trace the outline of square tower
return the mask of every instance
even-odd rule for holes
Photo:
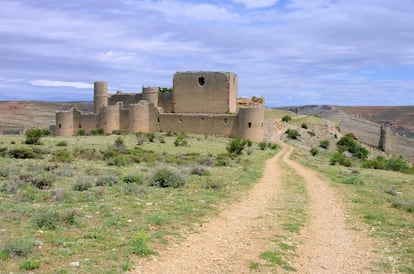
[[[176,113],[207,113],[214,114],[235,113],[237,110],[238,79],[237,74],[229,72],[178,72],[174,74],[173,85],[173,111]]]

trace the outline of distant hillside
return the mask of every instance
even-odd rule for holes
[[[13,134],[20,133],[26,129],[34,127],[47,128],[51,125],[55,125],[55,115],[56,111],[66,110],[73,106],[74,106],[83,111],[93,111],[93,102],[54,102],[32,101],[0,101],[0,133],[7,134]]]
[[[325,118],[335,120],[346,114],[360,117],[361,118],[378,123],[385,122],[389,125],[393,132],[397,133],[400,135],[405,136],[410,138],[414,138],[414,106],[341,106],[319,105],[311,105],[309,106],[304,106],[286,107],[278,108],[297,112],[301,114],[316,115],[320,115]]]

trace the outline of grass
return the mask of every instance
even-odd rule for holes
[[[414,273],[414,176],[398,172],[347,167],[341,166],[333,166],[329,164],[329,154],[321,153],[312,158],[306,151],[299,151],[293,156],[300,162],[322,173],[332,181],[332,185],[342,194],[347,205],[350,209],[350,224],[354,229],[369,231],[370,236],[374,238],[375,248],[380,254],[381,259],[372,271],[391,273]]]
[[[200,135],[186,135],[187,146],[174,146],[175,134],[156,133],[153,142],[147,141],[138,146],[135,134],[121,136],[124,147],[118,150],[119,155],[125,155],[127,161],[121,165],[109,165],[103,154],[113,147],[119,136],[42,137],[41,144],[35,147],[23,144],[24,136],[0,136],[0,143],[9,144],[13,142],[12,148],[35,151],[37,158],[21,159],[10,158],[7,153],[0,157],[0,261],[0,273],[19,273],[23,270],[38,267],[34,271],[41,273],[71,273],[72,269],[69,264],[77,261],[82,262],[77,270],[81,273],[116,273],[133,269],[138,257],[156,253],[167,245],[180,241],[190,233],[196,231],[206,219],[216,214],[220,204],[237,201],[262,174],[265,160],[275,154],[276,150],[259,150],[256,144],[252,144],[253,151],[249,156],[245,151],[238,157],[227,156],[226,147],[230,139]],[[149,179],[159,162],[185,179],[185,183],[178,188],[149,186]],[[46,187],[36,187],[37,178],[50,178],[54,181]],[[37,248],[36,243],[41,243],[41,248]]]

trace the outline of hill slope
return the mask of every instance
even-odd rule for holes
[[[25,129],[34,127],[47,128],[51,125],[55,125],[55,115],[56,111],[66,110],[74,106],[83,111],[92,111],[93,107],[93,102],[54,102],[32,101],[2,101],[0,104],[0,133],[7,134],[14,134],[22,132]]]

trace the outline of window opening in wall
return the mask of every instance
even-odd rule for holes
[[[248,124],[248,128],[251,128],[252,124],[250,121]]]
[[[224,124],[227,124],[228,123],[228,119],[226,117],[224,120]]]
[[[203,77],[199,77],[198,80],[200,86],[203,86],[205,83],[205,78]]]
[[[79,126],[80,130],[82,127],[80,123]]]
[[[203,117],[201,119],[203,122],[205,118]]]
[[[59,124],[59,128],[63,127],[61,126],[63,125]]]
[[[159,124],[160,122],[160,118],[158,116],[157,121]]]

